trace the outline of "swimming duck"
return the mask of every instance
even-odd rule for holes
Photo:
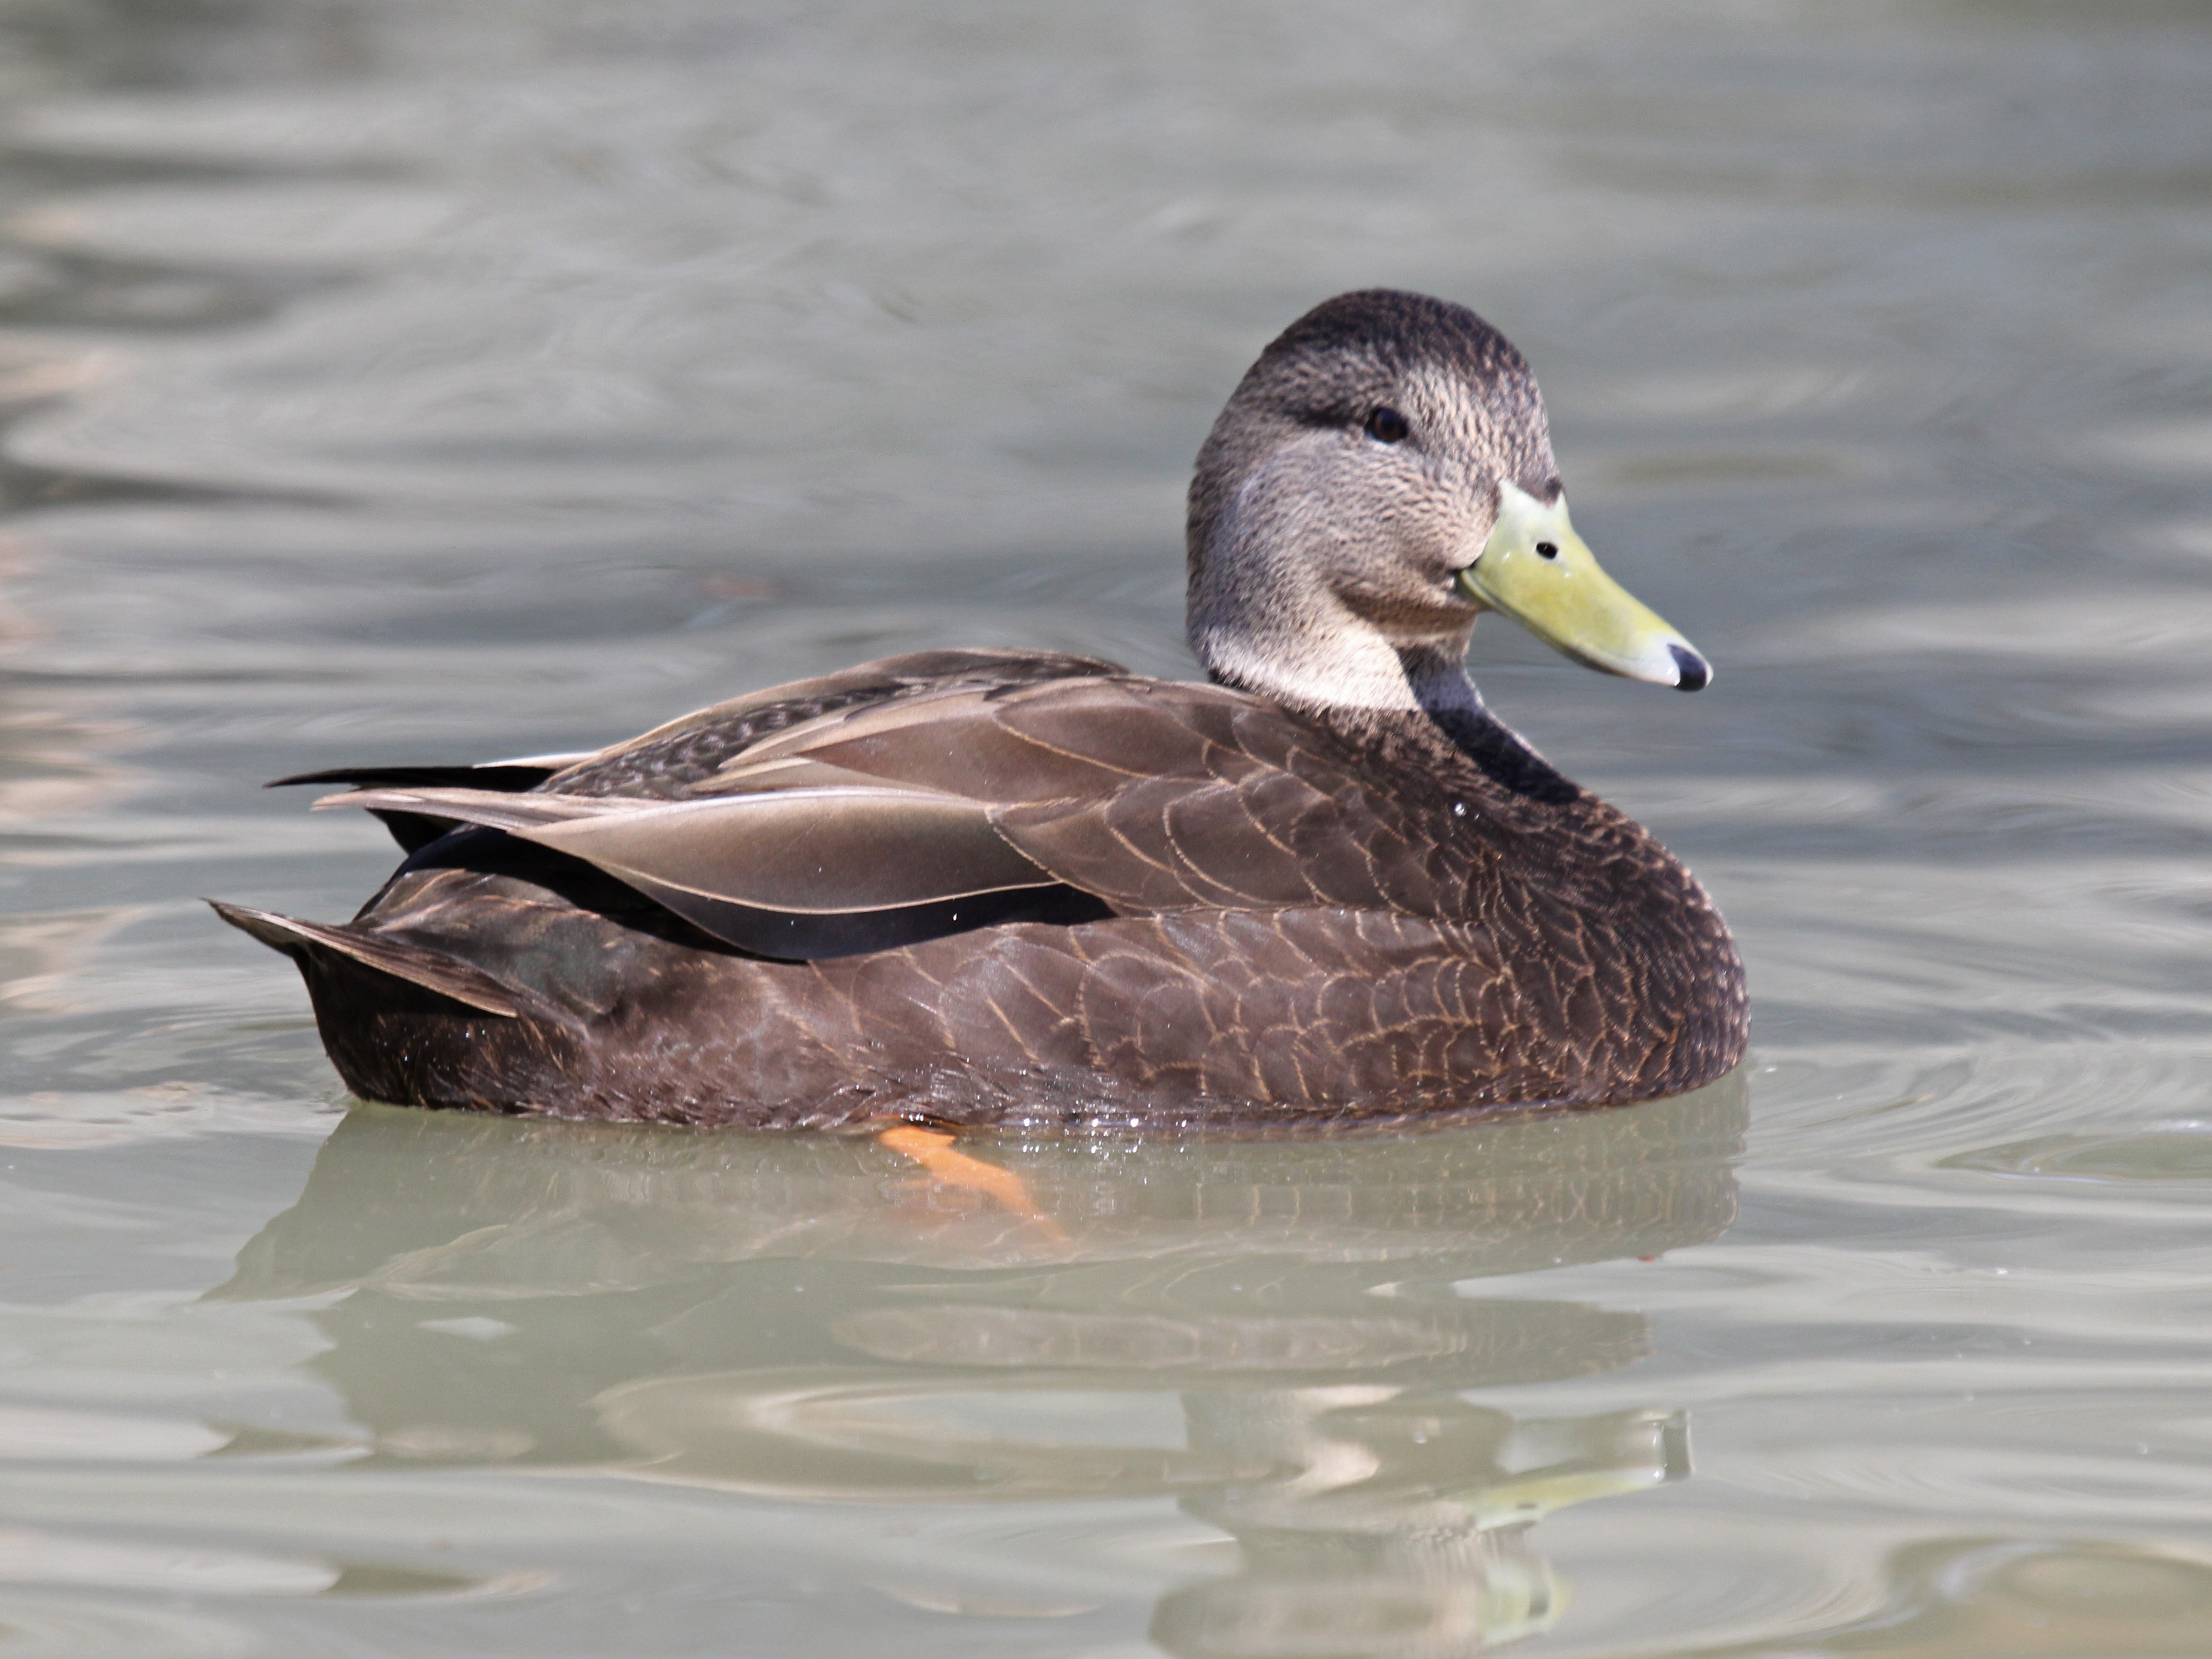
[[[1634,1101],[1705,1085],[1739,1062],[1748,1024],[1742,967],[1723,921],[1698,883],[1640,826],[1562,775],[1486,710],[1462,663],[1477,617],[1497,610],[1588,666],[1692,691],[1712,677],[1692,644],[1607,576],[1571,526],[1536,382],[1522,356],[1471,310],[1419,295],[1369,289],[1330,299],[1289,326],[1246,373],[1200,451],[1188,503],[1188,640],[1211,684],[1159,681],[1084,656],[1006,650],[923,651],[747,694],[599,751],[466,766],[346,768],[280,781],[347,785],[316,804],[377,814],[407,857],[350,923],[320,924],[219,902],[222,916],[299,964],[330,1056],[355,1094],[382,1101],[592,1118],[789,1127],[1086,1122],[1152,1127],[1330,1122]]]

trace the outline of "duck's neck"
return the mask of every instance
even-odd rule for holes
[[[1426,726],[1435,730],[1494,783],[1525,799],[1556,805],[1581,798],[1583,792],[1547,762],[1518,734],[1487,710],[1462,662],[1456,659],[1423,659],[1419,653],[1408,653],[1407,676]]]
[[[1443,633],[1414,629],[1388,617],[1361,613],[1328,574],[1346,556],[1334,526],[1319,513],[1293,444],[1254,469],[1216,508],[1212,493],[1194,488],[1187,632],[1193,649],[1212,678],[1291,708],[1311,711],[1336,707],[1417,712],[1429,707],[1480,709],[1480,703],[1461,665],[1471,634],[1472,620]]]
[[[1243,485],[1214,519],[1194,521],[1187,635],[1199,659],[1214,681],[1260,696],[1312,720],[1390,765],[1454,768],[1467,761],[1513,793],[1540,800],[1563,799],[1580,793],[1486,709],[1463,664],[1474,623],[1442,633],[1394,635],[1386,623],[1358,612],[1321,574],[1329,562],[1303,541],[1321,532],[1307,519],[1305,498],[1297,492],[1261,487],[1273,475],[1263,467]]]
[[[1228,614],[1193,604],[1189,640],[1201,663],[1216,681],[1306,712],[1348,708],[1413,712],[1445,709],[1481,711],[1480,695],[1444,641],[1413,647],[1399,647],[1328,595],[1279,594],[1267,605]]]
[[[1351,688],[1368,695],[1346,696],[1346,682],[1335,678],[1318,683],[1264,672],[1248,676],[1231,662],[1208,662],[1209,672],[1216,681],[1269,699],[1389,763],[1431,775],[1469,762],[1494,784],[1526,800],[1556,805],[1580,797],[1583,793],[1487,709],[1462,661],[1446,647],[1411,647],[1391,651],[1389,673],[1374,663],[1370,678],[1354,681]]]
[[[1340,641],[1289,663],[1275,653],[1221,653],[1206,664],[1212,679],[1307,714],[1363,711],[1425,715],[1437,723],[1492,720],[1476,686],[1449,645],[1393,647],[1370,635],[1365,641]]]

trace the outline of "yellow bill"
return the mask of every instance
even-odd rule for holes
[[[1509,483],[1503,485],[1498,520],[1475,563],[1459,574],[1458,584],[1468,598],[1514,618],[1546,643],[1586,665],[1629,678],[1694,692],[1711,682],[1711,665],[1686,639],[1606,574],[1570,523],[1564,495],[1547,505]]]

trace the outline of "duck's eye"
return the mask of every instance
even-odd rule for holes
[[[1540,557],[1548,560],[1555,560],[1559,556],[1559,550],[1557,544],[1549,541],[1540,541],[1535,544],[1534,550]]]
[[[1364,422],[1364,429],[1368,435],[1382,443],[1394,444],[1400,442],[1409,434],[1410,426],[1405,416],[1397,410],[1386,407],[1377,407],[1370,413]]]

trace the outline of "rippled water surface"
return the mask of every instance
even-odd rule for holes
[[[0,8],[0,1653],[1442,1656],[1470,1653],[2166,1659],[2212,1650],[2212,13],[2200,4],[2032,3],[744,5],[694,0],[7,0]],[[1684,854],[1730,915],[1753,975],[1755,1054],[1719,1088],[1626,1112],[1322,1144],[981,1141],[969,1150],[1022,1176],[1030,1208],[941,1184],[873,1143],[614,1130],[428,1115],[345,1101],[288,964],[214,921],[198,895],[341,917],[391,863],[380,834],[254,786],[339,760],[461,759],[596,744],[724,694],[934,643],[1032,643],[1192,674],[1179,640],[1181,494],[1194,448],[1245,362],[1290,317],[1334,290],[1380,282],[1474,303],[1535,360],[1581,526],[1613,568],[1714,655],[1717,686],[1693,700],[1585,674],[1493,621],[1474,653],[1492,705]]]

